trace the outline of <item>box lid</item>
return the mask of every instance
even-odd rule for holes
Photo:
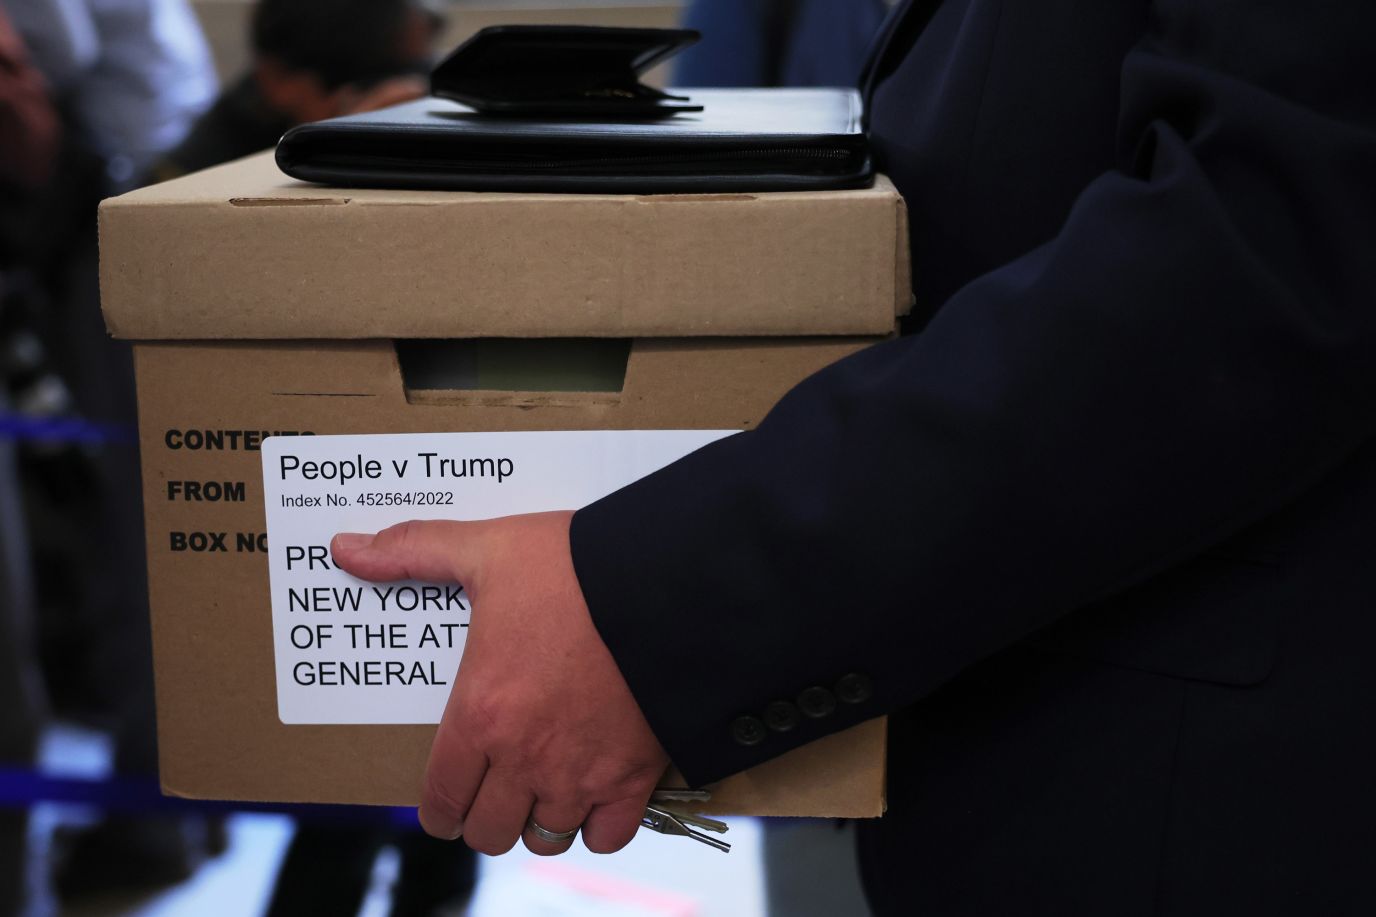
[[[116,337],[132,339],[345,339],[380,338],[793,335],[861,335],[889,333],[910,302],[907,220],[902,198],[883,176],[871,189],[829,192],[629,196],[484,193],[347,189],[306,184],[284,177],[268,152],[108,200],[100,208],[102,302],[108,328]]]

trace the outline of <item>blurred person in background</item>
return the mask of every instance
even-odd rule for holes
[[[196,19],[185,0],[3,0],[34,59],[87,145],[104,162],[110,194],[129,189],[141,182],[154,162],[183,139],[193,122],[212,103],[218,87],[209,50]]]
[[[893,4],[888,0],[693,0],[685,11],[684,26],[702,31],[702,40],[677,58],[674,83],[683,86],[720,87],[816,86],[857,86],[862,67],[874,38]]]
[[[48,179],[57,150],[61,126],[50,99],[47,86],[41,74],[33,67],[21,38],[10,22],[3,5],[0,3],[0,184],[7,190],[19,193],[44,183]]]
[[[250,38],[253,54],[251,70],[225,91],[182,143],[159,164],[155,177],[165,180],[273,147],[284,132],[295,125],[397,104],[425,95],[434,42],[443,19],[420,0],[262,0],[254,11]]]
[[[18,225],[17,275],[23,278],[23,320],[43,351],[45,383],[24,393],[24,410],[32,417],[69,415],[104,433],[81,442],[35,444],[24,449],[21,464],[32,539],[41,654],[56,715],[110,730],[116,773],[152,778],[157,765],[151,656],[133,378],[129,347],[106,335],[99,304],[95,210],[101,198],[139,185],[154,162],[184,138],[192,123],[213,100],[217,86],[206,42],[185,0],[0,0],[46,79],[64,121],[63,142],[53,158],[51,175]],[[55,835],[53,883],[58,896],[67,901],[114,891],[150,889],[183,880],[223,844],[220,822],[186,817],[121,815],[83,829],[63,828]]]
[[[32,597],[26,526],[20,512],[21,504],[13,440],[9,433],[9,359],[0,366],[0,768],[31,766],[35,754],[42,707],[31,629]],[[7,215],[22,210],[31,191],[48,180],[60,139],[61,126],[43,80],[30,63],[22,42],[0,7],[0,207]],[[19,914],[25,905],[27,812],[0,809],[0,915]],[[0,236],[0,338],[6,329],[6,270],[14,253],[6,238]]]

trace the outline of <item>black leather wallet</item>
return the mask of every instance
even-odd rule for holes
[[[642,117],[668,116],[681,111],[700,111],[702,106],[645,85],[640,79],[646,71],[699,40],[700,32],[684,29],[649,29],[534,25],[487,27],[453,51],[431,74],[432,95],[457,101],[485,113],[524,113],[538,115],[606,115]]]
[[[638,193],[804,190],[862,187],[873,181],[873,169],[863,127],[860,94],[846,89],[680,90],[668,94],[640,84],[640,74],[697,36],[686,31],[563,27],[500,27],[482,32],[439,65],[432,77],[434,97],[379,111],[298,126],[287,133],[277,147],[277,162],[286,174],[307,181],[354,186],[524,191]]]

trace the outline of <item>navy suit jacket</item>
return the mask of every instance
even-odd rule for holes
[[[1368,0],[917,0],[900,7],[873,62],[869,103],[877,159],[906,196],[912,215],[916,333],[847,359],[798,386],[755,430],[720,442],[576,514],[572,536],[575,566],[598,627],[662,743],[691,780],[706,783],[876,714],[892,714],[889,816],[864,827],[862,863],[879,914],[1376,914],[1376,440],[1376,6]],[[734,741],[732,721],[854,672],[873,680],[872,696],[750,746]]]

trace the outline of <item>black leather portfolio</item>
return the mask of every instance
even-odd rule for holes
[[[859,94],[849,89],[656,90],[639,83],[640,73],[697,36],[680,30],[607,29],[559,27],[504,27],[484,31],[454,53],[431,76],[435,96],[388,109],[299,126],[286,133],[277,149],[277,162],[286,174],[307,181],[353,186],[561,192],[682,193],[852,188],[867,185],[873,177]]]

